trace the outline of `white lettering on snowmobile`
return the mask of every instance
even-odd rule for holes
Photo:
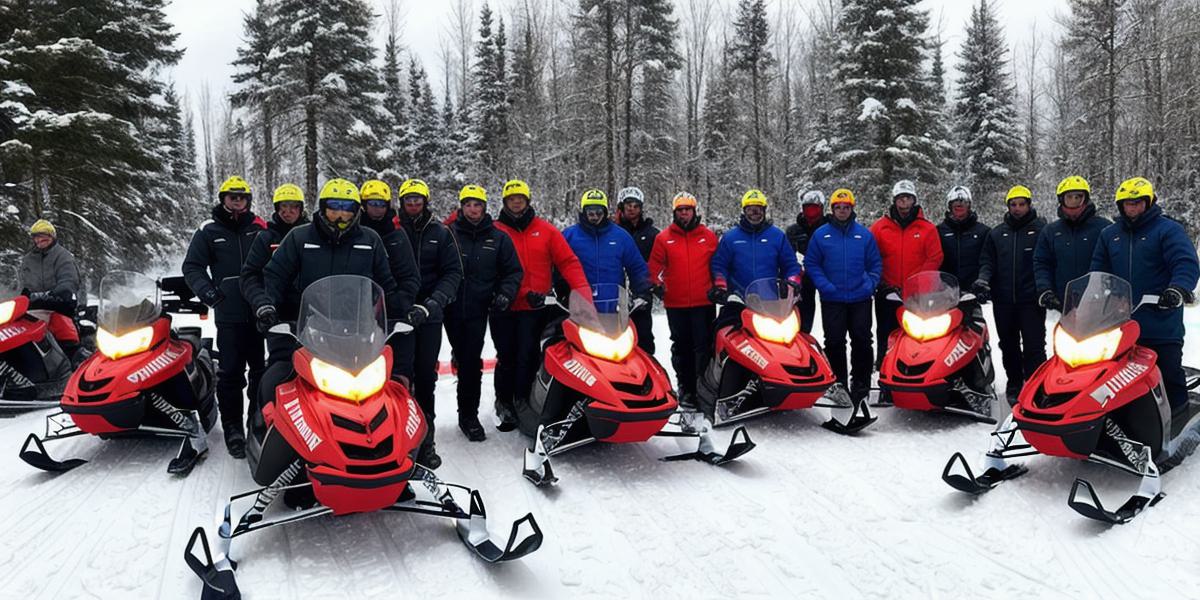
[[[587,386],[592,387],[596,381],[596,377],[582,364],[573,358],[563,363],[563,367],[569,372],[584,382]]]
[[[419,419],[420,410],[415,404],[412,398],[410,397],[407,402],[408,406],[408,414],[405,427],[405,432],[409,439],[414,438],[420,425],[420,417]]]
[[[11,326],[0,329],[0,341],[6,341],[24,332],[25,328],[22,326]]]
[[[127,376],[127,380],[131,383],[140,383],[148,380],[155,374],[171,364],[173,361],[183,355],[183,352],[169,347],[164,353],[150,362],[140,369]]]
[[[962,339],[959,339],[952,350],[943,361],[946,367],[951,366],[963,357],[970,350],[970,346],[965,343]]]
[[[743,342],[738,348],[739,352],[750,359],[753,362],[760,368],[766,368],[769,362],[747,342]]]
[[[1136,362],[1130,362],[1118,372],[1092,392],[1091,397],[1099,403],[1101,407],[1106,406],[1107,402],[1138,377],[1149,369],[1147,365]]]
[[[299,405],[299,398],[294,398],[290,401],[285,403],[284,407],[297,431],[310,450],[312,451],[323,441],[311,428],[307,423]]]
[[[12,383],[14,388],[24,388],[33,387],[35,384],[12,366],[6,362],[0,361],[0,381],[7,381]]]

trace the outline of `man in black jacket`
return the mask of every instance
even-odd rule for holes
[[[190,243],[181,269],[187,285],[200,300],[214,309],[217,328],[217,348],[219,355],[216,391],[226,446],[231,456],[241,459],[245,457],[245,436],[243,428],[243,390],[247,387],[246,371],[249,366],[250,399],[255,398],[264,367],[263,336],[254,328],[248,326],[253,318],[239,287],[239,275],[255,239],[266,225],[250,211],[251,188],[242,177],[232,176],[223,183],[218,194],[219,203],[212,209],[212,220],[206,222],[196,231]]]
[[[979,222],[972,208],[972,194],[966,186],[955,186],[946,194],[947,210],[943,221],[937,226],[940,236],[943,253],[943,261],[940,270],[955,276],[962,287],[970,286],[978,279],[980,260],[990,228]]]
[[[410,178],[401,185],[399,196],[402,206],[401,223],[413,248],[421,282],[415,305],[408,311],[409,321],[415,328],[408,341],[414,345],[412,369],[404,375],[411,377],[415,398],[425,414],[429,425],[428,432],[417,461],[433,470],[442,463],[436,452],[434,436],[435,406],[435,388],[442,335],[443,308],[456,298],[463,271],[460,257],[453,238],[445,227],[434,219],[428,207],[429,189],[424,181]]]
[[[640,188],[630,186],[622,189],[618,194],[617,213],[617,223],[628,232],[633,239],[644,262],[648,262],[654,241],[660,230],[653,225],[653,220],[643,215],[644,195]],[[648,306],[646,310],[639,310],[630,315],[637,334],[638,346],[653,355],[655,347],[652,326],[653,318]]]
[[[264,284],[264,268],[286,234],[296,227],[309,223],[305,210],[303,192],[299,186],[290,183],[278,186],[274,191],[272,201],[274,211],[266,229],[255,238],[240,274],[240,290],[248,303],[260,332],[266,336],[268,351],[268,363],[287,357],[295,347],[294,340],[289,336],[268,334],[267,329],[281,321],[293,322],[297,320],[300,296],[300,290],[290,290],[286,297],[277,305],[268,297]],[[259,398],[259,409],[263,403]]]
[[[991,230],[984,245],[979,275],[973,289],[982,303],[991,300],[1003,366],[1007,377],[1006,394],[1010,404],[1014,404],[1024,383],[1045,359],[1045,310],[1038,305],[1033,273],[1033,253],[1039,233],[1046,223],[1032,206],[1031,193],[1025,186],[1012,187],[1006,197],[1008,211],[1002,223]]]
[[[482,353],[489,312],[506,311],[517,292],[523,273],[511,238],[494,226],[486,210],[487,195],[484,189],[476,185],[467,185],[459,192],[460,209],[450,229],[460,253],[463,267],[463,278],[455,300],[445,310],[445,330],[457,362],[457,395],[459,428],[470,441],[483,441],[486,436],[478,417],[482,372]]]
[[[1033,262],[1039,305],[1046,310],[1061,310],[1066,286],[1072,280],[1088,273],[1090,269],[1091,259],[1102,230],[1113,222],[1108,219],[1097,215],[1095,206],[1090,200],[1090,184],[1080,176],[1069,176],[1060,182],[1056,191],[1058,202],[1058,219],[1046,226],[1039,235],[1033,258]]]
[[[369,180],[363,183],[360,192],[363,208],[360,224],[376,232],[382,239],[387,252],[390,269],[399,289],[393,318],[406,319],[413,306],[421,282],[412,246],[405,231],[399,225],[399,220],[392,206],[392,191],[388,184],[380,180]],[[393,336],[388,341],[393,350],[393,361],[392,376],[411,389],[410,375],[412,370],[413,346],[408,340],[409,336]]]
[[[802,255],[806,254],[811,236],[815,230],[829,221],[824,211],[825,197],[820,190],[810,190],[802,193],[800,198],[801,212],[797,215],[796,222],[788,227],[786,234],[795,252]],[[806,271],[802,277],[802,284],[799,301],[802,330],[806,333],[811,333],[816,311],[816,288]]]

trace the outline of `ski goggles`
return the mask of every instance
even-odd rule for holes
[[[326,208],[337,211],[354,212],[358,210],[358,203],[352,200],[336,199],[328,199],[324,201]]]
[[[376,199],[367,200],[363,203],[368,207],[381,208],[386,208],[389,206],[390,202],[386,200]]]
[[[595,206],[588,206],[583,209],[584,217],[603,217],[607,213],[607,209],[603,207]]]

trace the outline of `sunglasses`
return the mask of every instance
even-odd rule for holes
[[[385,208],[389,207],[389,201],[385,200],[375,199],[365,201],[365,205],[369,207],[380,208]]]
[[[227,193],[225,196],[226,199],[236,201],[247,201],[250,199],[250,195],[235,193]]]
[[[333,199],[325,200],[326,208],[337,211],[354,212],[358,209],[358,203],[352,200]]]

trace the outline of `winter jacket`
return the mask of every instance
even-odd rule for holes
[[[519,217],[515,217],[505,210],[501,211],[496,227],[508,235],[512,240],[523,270],[523,277],[510,310],[519,311],[531,310],[527,300],[527,293],[531,291],[547,295],[551,289],[553,267],[564,278],[571,289],[590,294],[588,280],[579,261],[561,233],[551,224],[535,215],[533,208],[529,207]]]
[[[285,236],[264,269],[264,283],[267,295],[271,303],[279,306],[292,290],[304,290],[315,281],[332,275],[345,274],[358,275],[370,278],[382,288],[386,296],[388,317],[393,319],[404,317],[399,309],[398,286],[392,275],[383,241],[375,232],[356,223],[336,235],[320,217],[314,216],[314,222],[296,227]]]
[[[20,289],[27,289],[31,292],[54,292],[58,295],[78,296],[80,288],[80,277],[75,257],[56,241],[44,250],[35,248],[23,255],[18,276]]]
[[[563,233],[564,238],[580,262],[590,285],[614,284],[625,287],[628,276],[628,287],[633,294],[646,294],[650,288],[647,264],[641,256],[633,239],[625,230],[606,219],[598,225],[591,225],[581,212],[578,223],[566,229]]]
[[[656,236],[649,260],[649,270],[651,282],[664,288],[663,305],[668,308],[688,308],[711,305],[706,295],[713,285],[709,265],[718,245],[716,235],[699,221],[698,216],[686,228],[674,222]]]
[[[396,307],[400,314],[406,314],[416,302],[416,298],[422,283],[411,243],[406,232],[399,226],[394,210],[389,208],[383,219],[377,220],[371,219],[363,212],[360,224],[376,232],[382,240],[388,256],[389,267],[398,287]]]
[[[636,224],[630,222],[618,215],[617,223],[623,229],[633,238],[639,253],[642,257],[643,262],[648,262],[656,238],[660,231],[653,223],[652,219],[645,217],[640,218]]]
[[[1089,203],[1077,220],[1066,219],[1060,206],[1058,213],[1059,218],[1042,229],[1034,252],[1034,273],[1038,294],[1048,290],[1053,291],[1061,301],[1064,297],[1065,289],[1068,282],[1089,273],[1091,261],[1101,231],[1113,222],[1096,214],[1095,206]]]
[[[936,226],[940,235],[943,258],[940,270],[955,276],[958,280],[961,287],[968,288],[978,279],[979,268],[984,244],[990,231],[989,227],[978,222],[976,214],[972,212],[962,221],[953,220],[947,211],[944,221]]]
[[[414,219],[402,217],[401,222],[410,242],[418,266],[420,281],[420,288],[415,300],[419,304],[423,304],[432,299],[443,307],[449,305],[457,296],[463,270],[459,253],[452,235],[445,226],[433,219],[430,211],[426,209]],[[428,320],[432,323],[441,323],[436,314]]]
[[[463,267],[463,278],[455,300],[446,311],[447,318],[462,319],[486,316],[494,298],[501,294],[514,301],[523,275],[523,271],[511,238],[502,231],[495,227],[490,216],[485,213],[478,224],[473,224],[461,215],[454,220],[450,230],[456,241]]]
[[[882,284],[890,287],[901,288],[908,277],[919,272],[940,269],[943,259],[942,248],[936,226],[925,218],[919,206],[914,206],[907,218],[901,218],[894,206],[889,209],[889,213],[878,220],[869,228],[879,248],[883,263]]]
[[[272,304],[266,292],[263,273],[266,265],[284,237],[294,228],[309,223],[307,215],[302,213],[296,223],[288,224],[280,219],[275,212],[264,231],[260,232],[252,244],[240,274],[240,289],[250,308],[252,315],[259,307]],[[292,288],[279,305],[275,306],[281,319],[285,321],[295,321],[298,317],[300,291]]]
[[[751,283],[762,278],[783,279],[800,275],[801,271],[794,252],[783,231],[773,226],[769,220],[764,220],[758,226],[753,225],[743,216],[737,226],[724,234],[712,259],[711,268],[714,284],[725,285],[732,291],[743,291]]]
[[[1024,217],[1017,219],[1007,212],[1002,223],[991,230],[984,245],[978,280],[988,282],[993,302],[1000,304],[1033,303],[1037,301],[1037,289],[1033,275],[1033,255],[1039,233],[1046,223],[1032,208]]]
[[[241,292],[238,278],[256,236],[266,228],[266,223],[249,212],[242,213],[236,220],[220,204],[212,209],[212,220],[205,222],[194,234],[188,247],[181,270],[189,289],[200,299],[206,298],[215,286],[224,298],[215,305],[215,322],[220,323],[250,323],[253,316]]]
[[[1134,221],[1123,216],[1102,230],[1091,261],[1090,270],[1111,273],[1130,282],[1135,305],[1145,295],[1160,295],[1169,285],[1193,292],[1200,277],[1200,264],[1195,247],[1187,235],[1182,225],[1163,214],[1160,206],[1156,203]],[[1182,342],[1185,333],[1182,308],[1166,311],[1151,307],[1145,307],[1132,314],[1141,327],[1141,339],[1147,342]]]
[[[880,252],[871,232],[852,217],[843,223],[832,219],[814,231],[808,243],[804,264],[806,271],[819,293],[823,302],[855,303],[870,299],[880,281],[883,265]]]
[[[801,212],[796,218],[796,222],[788,227],[786,231],[787,237],[795,252],[802,254],[806,254],[811,237],[816,230],[830,221],[827,215],[822,215],[814,224],[810,224]]]

